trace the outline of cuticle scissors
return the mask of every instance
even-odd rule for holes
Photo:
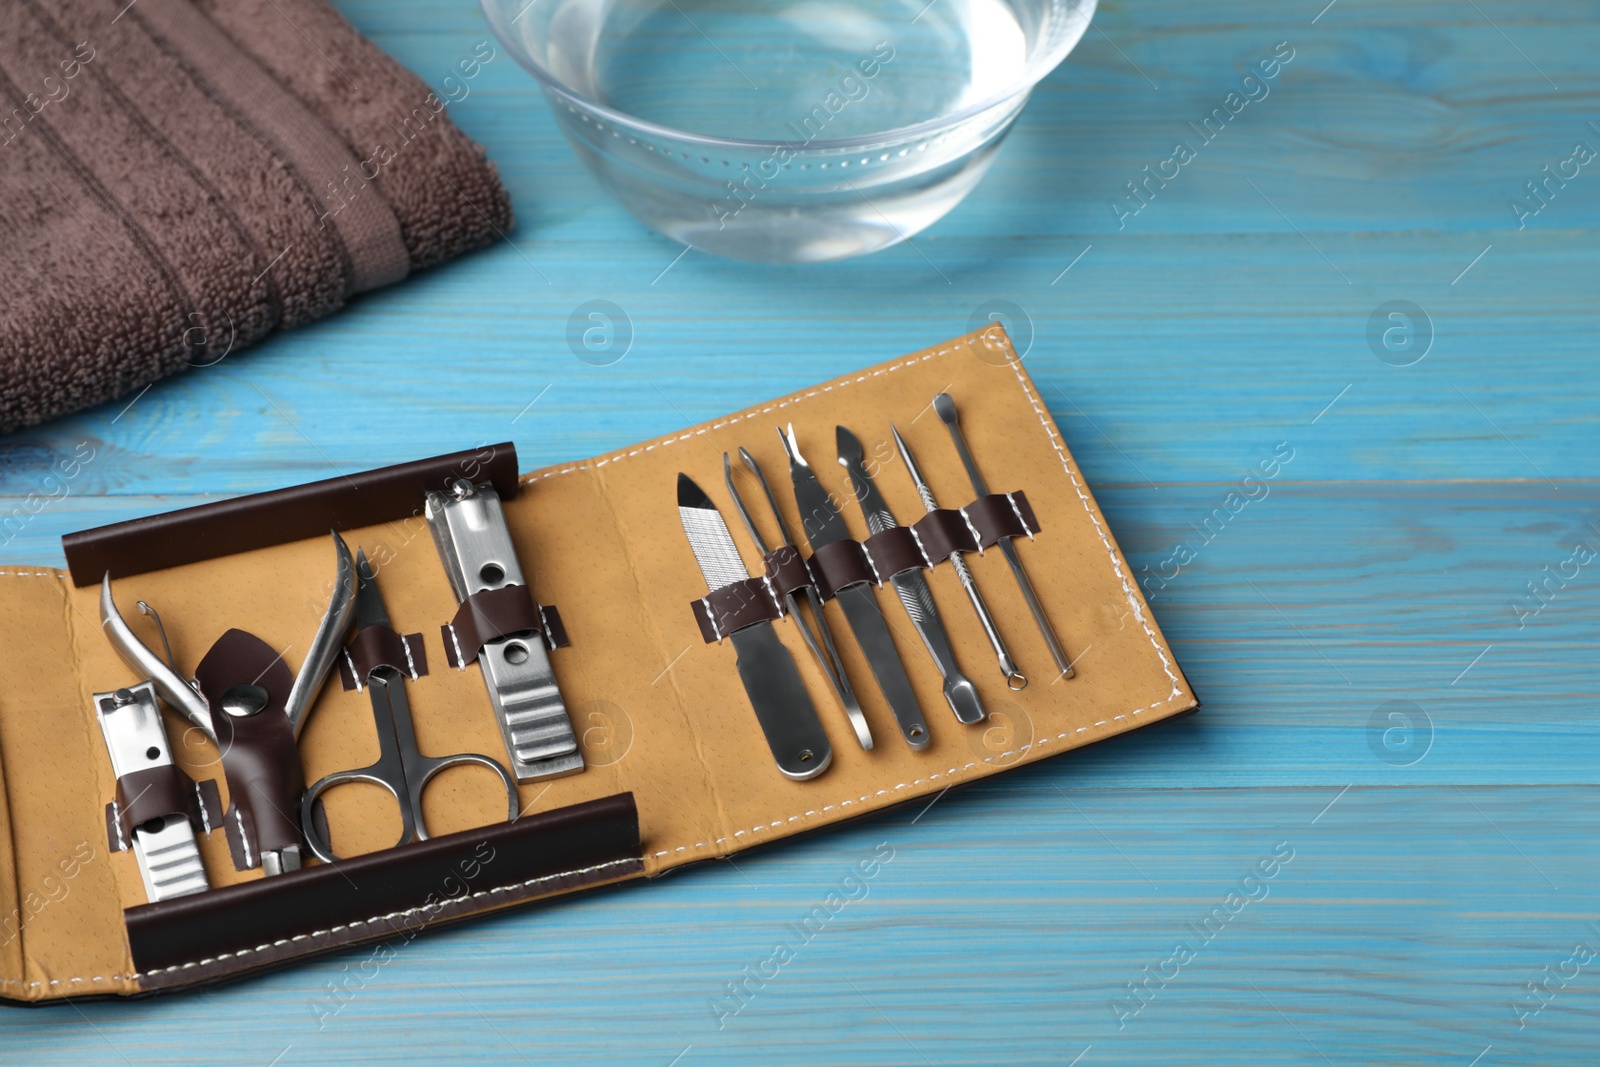
[[[316,805],[324,793],[340,785],[358,782],[379,785],[396,799],[403,825],[398,845],[429,839],[422,803],[423,792],[434,777],[449,767],[481,765],[494,771],[506,789],[509,822],[518,817],[519,798],[515,781],[501,764],[489,756],[477,753],[461,753],[437,758],[420,754],[405,686],[406,674],[396,667],[385,665],[373,669],[365,680],[379,742],[379,758],[369,766],[329,774],[312,785],[304,794],[301,809],[302,830],[313,853],[326,863],[339,859],[315,816]],[[373,626],[389,626],[389,619],[369,563],[362,551],[357,558],[356,614],[358,630]]]

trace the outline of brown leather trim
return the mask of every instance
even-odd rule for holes
[[[767,554],[765,558],[766,574],[779,595],[786,596],[800,589],[814,587],[814,579],[804,559],[797,548],[792,545],[783,545]]]
[[[475,661],[486,643],[509,635],[521,633],[542,634],[544,619],[527,586],[513,584],[494,589],[481,590],[460,603],[458,610],[451,622],[441,627],[447,661],[451,667],[462,668]]]
[[[764,621],[780,619],[785,614],[782,602],[763,576],[735,582],[709,593],[707,597],[692,602],[691,609],[704,640],[713,644],[733,633]]]
[[[893,527],[872,535],[862,543],[862,548],[870,560],[874,575],[881,582],[908,570],[926,568],[931,564],[924,554],[911,527]]]
[[[939,509],[927,514],[911,527],[917,536],[922,554],[931,565],[942,562],[957,552],[976,552],[979,547],[977,538],[961,511],[949,509]]]
[[[559,611],[554,605],[537,605],[544,624],[543,634],[547,648],[551,650],[568,647],[570,641]]]
[[[386,625],[373,625],[359,630],[337,662],[343,690],[349,691],[363,686],[373,671],[388,666],[414,680],[428,674],[425,648],[421,634],[401,635]]]
[[[147,821],[169,815],[181,815],[198,824],[197,797],[193,790],[191,781],[174,764],[135,771],[117,780],[117,796],[123,828],[129,830]]]
[[[1039,532],[1040,525],[1024,493],[1020,491],[1010,494],[992,494],[979,498],[963,510],[978,535],[978,544],[985,549],[1008,537],[1031,536]]]
[[[142,991],[197,983],[290,958],[432,925],[439,921],[519,903],[578,886],[642,873],[642,854],[637,810],[632,793],[621,794],[482,828],[392,848],[332,864],[315,865],[287,874],[128,909],[125,914],[130,947]]]
[[[231,628],[212,646],[195,669],[195,681],[214,712],[212,717],[231,803],[223,819],[238,870],[259,867],[262,853],[300,845],[299,804],[306,785],[292,725],[286,711],[286,700],[294,679],[280,653],[251,633]],[[254,715],[235,718],[222,711],[223,695],[232,685],[249,683],[267,690],[267,704]]]
[[[861,582],[877,582],[861,543],[849,540],[841,540],[824,545],[813,553],[810,563],[820,597],[825,601],[834,597],[838,591]]]
[[[141,518],[66,535],[62,541],[72,580],[76,587],[99,583],[106,572],[117,578],[248,551],[325,534],[329,530],[347,530],[421,514],[426,490],[445,490],[453,480],[491,481],[502,499],[512,499],[519,489],[515,446],[508,442]]]
[[[123,851],[130,847],[133,829],[146,821],[170,815],[184,816],[199,834],[208,827],[220,825],[221,815],[220,795],[214,782],[208,779],[204,783],[205,791],[174,764],[132,772],[116,781],[116,802],[107,805],[108,842],[111,852]]]

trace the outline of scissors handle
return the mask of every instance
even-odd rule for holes
[[[462,753],[443,757],[427,757],[414,753],[406,761],[406,780],[409,788],[406,804],[410,810],[408,823],[410,835],[402,843],[412,840],[426,840],[430,838],[423,812],[422,795],[432,778],[450,767],[480,765],[495,772],[505,788],[508,806],[507,821],[515,821],[519,813],[519,799],[515,782],[500,763],[486,755],[474,753]]]
[[[380,667],[367,682],[380,751],[379,758],[370,766],[329,774],[312,785],[303,796],[300,816],[306,840],[314,855],[326,863],[339,859],[313,817],[316,803],[326,791],[343,784],[363,782],[380,786],[395,798],[403,826],[396,846],[429,839],[423,812],[422,795],[430,781],[441,772],[455,766],[480,765],[495,771],[506,792],[509,822],[518,817],[519,799],[515,782],[502,765],[484,754],[462,753],[440,757],[425,757],[418,750],[412,718],[402,676],[394,670]]]

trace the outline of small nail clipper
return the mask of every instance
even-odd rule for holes
[[[130,687],[94,694],[93,702],[119,788],[110,814],[114,825],[130,824],[126,844],[132,849],[146,892],[147,901],[152,903],[206,890],[209,886],[197,842],[198,827],[189,815],[192,805],[186,793],[194,787],[174,765],[154,685],[147,680]]]

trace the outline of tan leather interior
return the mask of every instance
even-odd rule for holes
[[[533,472],[505,509],[536,599],[559,606],[573,644],[551,656],[589,767],[580,775],[520,787],[526,813],[632,790],[642,819],[647,874],[892,806],[1171,716],[1197,705],[1041,398],[996,328],[703,425],[589,461]],[[1078,672],[1054,682],[1050,659],[998,550],[968,560],[1030,685],[1011,693],[950,566],[926,573],[960,660],[992,714],[978,727],[958,724],[941,697],[939,675],[889,588],[877,592],[926,713],[933,743],[921,753],[907,748],[836,605],[827,611],[878,745],[863,752],[790,620],[774,624],[798,664],[833,744],[834,766],[813,781],[794,782],[777,773],[735,669],[732,644],[704,644],[688,605],[707,591],[676,514],[675,475],[687,471],[715,499],[752,570],[761,563],[723,487],[722,454],[743,444],[762,462],[794,529],[800,529],[776,426],[791,423],[822,482],[852,502],[845,471],[834,462],[834,425],[844,423],[863,439],[880,487],[904,523],[924,512],[888,436],[891,418],[905,435],[944,506],[963,506],[976,495],[929,401],[943,389],[957,400],[969,442],[994,491],[1026,490],[1043,530],[1017,548]],[[137,681],[100,634],[96,587],[74,588],[62,572],[0,567],[0,995],[21,1000],[138,991],[120,913],[145,898],[132,853],[109,853],[103,812],[115,785],[89,695]],[[125,617],[155,647],[155,626],[133,608],[143,598],[161,611],[179,667],[187,673],[224,630],[237,625],[264,638],[297,670],[326,602],[335,562],[329,539],[319,538],[118,580],[113,591]],[[431,673],[409,687],[422,752],[505,754],[477,666],[448,667],[438,628],[457,608],[420,509],[413,519],[344,533],[373,559],[395,629],[423,633]],[[377,751],[367,696],[329,681],[300,740],[307,780],[371,762]],[[503,819],[503,797],[486,771],[449,770],[425,797],[430,829],[437,835]],[[386,847],[399,831],[392,801],[375,787],[349,786],[327,800],[335,847],[347,855]],[[214,748],[169,712],[168,735],[192,778],[221,777]],[[215,887],[262,876],[234,870],[220,832],[201,846]],[[740,484],[765,535],[777,533],[753,480]],[[869,532],[853,501],[844,513],[857,538]]]

